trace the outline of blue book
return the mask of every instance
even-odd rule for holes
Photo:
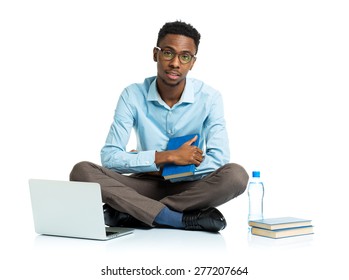
[[[183,165],[169,164],[165,164],[163,168],[162,175],[166,180],[194,175],[195,171],[195,164]],[[197,135],[197,140],[191,145],[198,146],[199,140],[199,135],[197,134],[192,134],[190,135],[183,136],[171,138],[168,143],[167,150],[176,150],[186,142],[193,138]]]
[[[289,228],[303,227],[312,225],[311,224],[311,220],[292,217],[280,217],[276,218],[272,218],[257,220],[249,221],[249,225],[253,227],[264,228],[264,229],[273,230]]]

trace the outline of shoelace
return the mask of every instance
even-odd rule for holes
[[[198,214],[190,214],[192,215],[188,215],[184,216],[184,222],[187,229],[201,229],[201,227],[198,223]]]

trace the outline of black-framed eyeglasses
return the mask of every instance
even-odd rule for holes
[[[161,57],[164,60],[169,61],[173,59],[176,55],[178,56],[179,60],[182,64],[186,64],[190,62],[194,59],[196,58],[196,56],[188,52],[183,52],[177,53],[172,50],[168,48],[162,49],[164,48],[156,47],[155,48],[160,51]]]

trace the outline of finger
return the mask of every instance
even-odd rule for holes
[[[196,165],[194,166],[199,166],[201,163],[202,162],[198,160],[194,163]]]
[[[203,159],[202,155],[198,153],[197,152],[194,156],[194,159],[199,162],[201,163]]]
[[[191,145],[196,141],[198,136],[196,134],[194,137],[186,142],[186,144]]]
[[[200,148],[196,147],[198,148],[196,149],[197,153],[201,154],[202,156],[203,152]]]

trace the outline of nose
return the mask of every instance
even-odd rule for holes
[[[179,68],[179,67],[181,63],[179,59],[179,55],[175,55],[171,61],[170,62],[170,66],[172,66],[174,68]]]

